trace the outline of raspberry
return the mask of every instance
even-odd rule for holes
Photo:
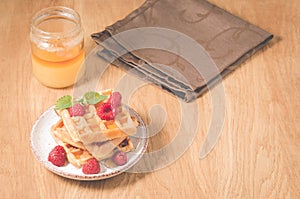
[[[97,109],[97,115],[103,120],[113,120],[115,115],[114,115],[111,104],[109,103],[102,103]]]
[[[59,167],[64,165],[66,160],[66,153],[63,147],[58,145],[54,147],[51,151],[48,156],[48,161],[49,161],[54,165]]]
[[[117,151],[112,157],[113,162],[118,165],[120,166],[126,164],[127,162],[127,158],[126,153],[125,153],[122,151]]]
[[[71,107],[69,108],[69,112],[71,116],[83,116],[85,114],[85,110],[84,106],[80,105],[82,104],[76,103],[78,104],[75,104]]]
[[[109,103],[111,103],[112,107],[115,109],[121,105],[121,101],[122,97],[120,93],[118,92],[113,92],[108,100]]]
[[[100,172],[100,166],[98,162],[95,158],[91,158],[93,159],[89,159],[86,164],[83,165],[82,170],[84,174],[96,174]]]

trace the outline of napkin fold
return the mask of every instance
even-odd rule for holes
[[[207,90],[209,85],[213,84],[219,81],[221,76],[225,76],[235,69],[239,64],[266,44],[273,36],[273,35],[254,25],[247,22],[204,0],[147,0],[143,5],[131,13],[123,19],[107,27],[102,31],[91,35],[95,42],[103,47],[103,50],[98,52],[98,55],[115,65],[159,86],[185,101],[186,102],[191,102],[201,95]]]

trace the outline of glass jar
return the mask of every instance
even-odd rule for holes
[[[84,50],[84,35],[79,14],[73,10],[66,7],[57,6],[43,9],[36,13],[33,18],[31,23],[30,38],[32,57],[32,68],[34,76],[43,84],[49,87],[56,88],[64,88],[73,85],[80,76],[82,72],[84,59],[85,55]]]

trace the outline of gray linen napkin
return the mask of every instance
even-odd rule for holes
[[[236,68],[236,66],[254,53],[272,39],[273,35],[247,22],[204,0],[147,0],[142,6],[134,11],[123,19],[109,26],[103,31],[91,35],[96,42],[105,49],[100,52],[98,52],[99,56],[111,62],[122,69],[129,70],[140,77],[155,84],[164,89],[177,96],[186,102],[190,102],[194,100],[208,89],[208,85],[215,83],[218,79],[219,75],[224,76]],[[201,54],[198,48],[191,44],[190,51],[186,48],[187,43],[192,41],[200,46],[212,60],[213,64],[206,64],[200,60],[195,63],[191,63],[189,55]]]

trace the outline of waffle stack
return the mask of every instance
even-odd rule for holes
[[[85,104],[85,114],[82,116],[71,116],[68,109],[63,109],[55,112],[62,118],[51,128],[51,133],[57,144],[63,146],[67,154],[68,161],[76,167],[80,167],[86,163],[90,158],[96,158],[98,161],[106,159],[112,156],[115,150],[121,150],[125,152],[133,151],[134,147],[129,136],[135,134],[138,124],[136,118],[130,116],[128,110],[120,105],[118,113],[113,120],[102,120],[97,114],[96,107],[95,105]]]

